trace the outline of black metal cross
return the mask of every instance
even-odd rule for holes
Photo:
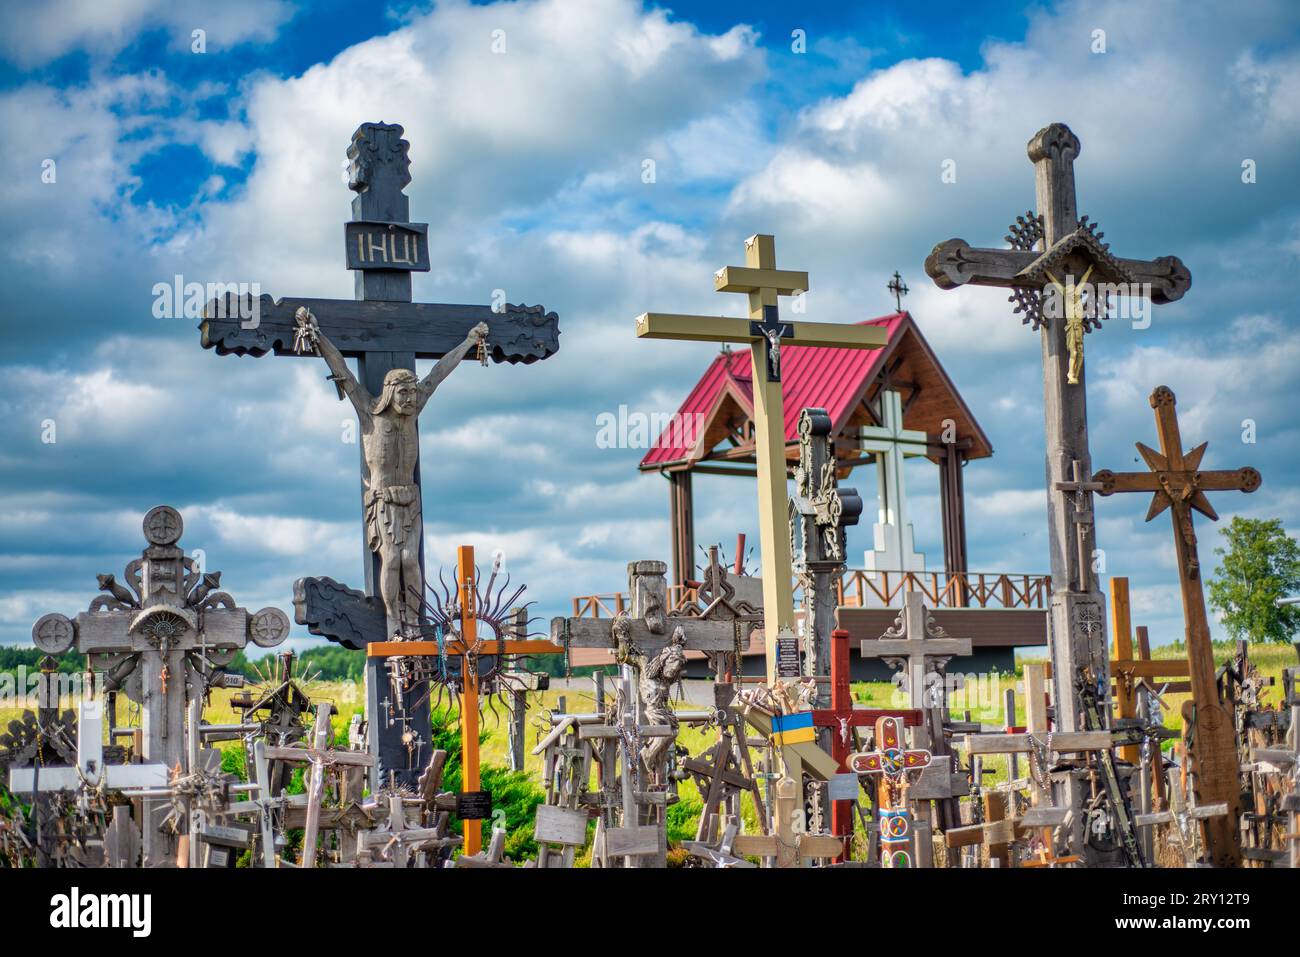
[[[902,297],[908,294],[910,290],[906,284],[901,279],[900,273],[896,270],[891,281],[887,285],[887,290],[894,295],[896,302],[896,312],[902,312],[901,301]]]
[[[485,354],[496,362],[529,363],[548,358],[558,350],[558,318],[540,306],[412,303],[412,272],[430,270],[426,224],[409,223],[409,145],[399,124],[364,123],[356,131],[347,150],[353,219],[343,227],[346,265],[355,275],[355,300],[260,297],[257,303],[231,295],[208,304],[200,328],[202,345],[222,355],[307,355],[319,363],[314,350],[296,351],[296,310],[305,306],[317,320],[320,329],[345,356],[356,359],[358,380],[372,396],[381,395],[385,375],[394,368],[414,371],[416,359],[438,359],[459,345],[480,321],[490,325]],[[362,520],[365,591],[353,589],[327,578],[303,578],[295,582],[295,618],[313,633],[353,649],[387,639],[385,613],[379,594],[380,558],[367,547]],[[388,682],[381,657],[367,660],[367,709],[370,746],[377,759],[374,782],[388,782],[393,771],[400,783],[413,783],[426,762],[430,736],[427,695],[410,691],[405,712],[409,727],[387,720],[378,695]],[[420,738],[415,750],[402,738],[405,729]],[[424,570],[423,546],[420,542],[420,568]],[[415,483],[421,482],[417,457]]]

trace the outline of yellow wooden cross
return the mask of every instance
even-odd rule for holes
[[[778,297],[798,295],[808,290],[808,273],[776,269],[774,237],[761,234],[746,239],[746,265],[721,268],[714,276],[715,291],[748,294],[749,319],[646,313],[637,318],[638,338],[746,343],[751,349],[756,458],[759,493],[759,522],[768,682],[778,677],[777,660],[778,637],[794,638],[794,616],[785,447],[785,423],[781,377],[781,348],[791,345],[873,349],[887,344],[887,332],[879,327],[815,322],[786,322],[779,320]]]

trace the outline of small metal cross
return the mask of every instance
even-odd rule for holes
[[[896,270],[891,281],[887,285],[887,290],[893,294],[896,300],[896,312],[902,312],[901,300],[903,296],[907,295],[909,291],[908,287],[901,279],[900,273]]]

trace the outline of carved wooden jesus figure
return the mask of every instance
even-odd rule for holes
[[[341,394],[351,401],[359,419],[366,472],[363,495],[368,547],[381,558],[380,592],[386,612],[388,634],[405,638],[418,622],[423,585],[419,562],[422,527],[421,495],[415,474],[418,457],[417,418],[436,389],[471,349],[483,342],[489,331],[487,323],[478,323],[462,343],[444,355],[422,381],[406,368],[393,369],[385,375],[381,395],[373,398],[353,375],[340,351],[320,330],[315,317],[304,307],[297,310],[298,342],[313,347],[324,359]]]

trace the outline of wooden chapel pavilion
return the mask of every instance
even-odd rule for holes
[[[1014,668],[1015,647],[1046,646],[1051,577],[1042,574],[968,571],[964,464],[993,454],[991,443],[909,312],[901,310],[866,322],[888,330],[888,342],[877,350],[786,345],[781,351],[787,469],[792,471],[799,459],[798,418],[804,407],[824,408],[830,415],[840,483],[859,465],[877,464],[879,514],[873,530],[876,547],[842,573],[837,596],[839,622],[849,631],[853,680],[887,678],[891,669],[857,653],[861,641],[879,638],[900,613],[906,591],[919,591],[934,620],[952,636],[972,640],[973,655],[953,662],[962,671]],[[672,547],[670,603],[690,596],[705,563],[694,534],[692,484],[694,475],[756,476],[751,361],[746,349],[717,354],[638,466],[644,472],[658,472],[668,480]],[[941,569],[914,550],[907,516],[903,457],[926,458],[939,468],[944,556]],[[573,616],[598,618],[627,608],[626,594],[575,595]],[[575,649],[570,660],[575,667],[608,665],[614,660],[606,649]],[[747,675],[761,665],[764,646],[757,631],[744,655]],[[757,578],[732,577],[738,595],[762,603]],[[688,652],[691,676],[704,677],[702,656]]]
[[[950,575],[967,571],[963,467],[967,461],[991,456],[991,444],[909,312],[901,311],[861,323],[886,328],[889,338],[886,346],[875,350],[789,346],[782,350],[786,456],[790,470],[798,461],[797,420],[803,407],[823,408],[830,414],[840,482],[857,466],[876,463],[882,453],[866,449],[864,430],[869,434],[894,433],[907,456],[923,455],[939,467],[945,573]],[[697,556],[694,532],[692,480],[694,475],[755,476],[752,385],[748,353],[724,351],[716,356],[638,467],[643,471],[661,473],[669,482],[673,582],[679,585],[695,578]],[[902,422],[891,421],[890,402],[885,393],[897,393]],[[897,508],[882,500],[882,509],[895,512],[883,521],[898,517]],[[893,568],[886,571],[914,571],[918,568]]]

